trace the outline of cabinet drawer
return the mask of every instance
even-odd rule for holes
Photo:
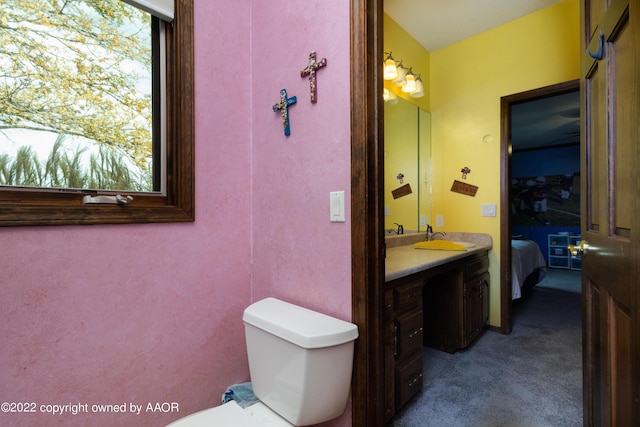
[[[423,341],[423,318],[422,311],[417,311],[401,316],[397,320],[397,338],[398,342],[397,357],[399,361],[406,356],[418,350],[421,350]]]
[[[394,295],[396,302],[396,308],[398,313],[401,314],[416,308],[421,307],[422,301],[422,290],[425,282],[421,280],[419,281],[415,281],[398,287],[394,289]]]
[[[412,355],[406,362],[399,365],[396,369],[396,409],[398,409],[402,406],[422,388],[423,380],[423,374],[422,351],[420,350]]]
[[[468,261],[465,266],[465,280],[472,277],[477,276],[487,271],[489,267],[489,261],[488,256],[482,256]]]

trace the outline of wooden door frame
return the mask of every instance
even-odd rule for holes
[[[578,79],[501,97],[501,146],[500,150],[501,174],[501,194],[500,213],[501,217],[500,242],[500,287],[501,295],[500,300],[501,316],[500,333],[509,334],[512,329],[512,296],[511,257],[511,236],[510,203],[509,193],[511,178],[511,168],[510,164],[511,154],[511,106],[520,103],[562,94],[580,90],[580,81]]]
[[[383,5],[382,0],[352,0],[350,4],[351,88],[351,232],[352,258],[352,321],[358,325],[359,337],[355,342],[354,357],[354,372],[352,386],[352,426],[374,427],[384,426],[384,331],[383,327],[384,255],[383,153],[382,144],[383,133],[382,66],[382,35]]]

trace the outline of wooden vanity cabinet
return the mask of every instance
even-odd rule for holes
[[[484,329],[488,323],[489,311],[489,300],[488,296],[489,286],[489,273],[486,272],[478,276],[465,280],[463,291],[463,320],[462,339],[459,348],[464,348],[473,342]]]
[[[389,421],[398,410],[423,388],[423,345],[452,353],[469,345],[485,328],[489,319],[489,259],[485,251],[468,257],[385,283],[385,381],[386,385],[385,404],[385,421]]]
[[[385,348],[386,384],[385,417],[387,422],[395,414],[396,410],[402,406],[422,388],[423,368],[423,327],[422,294],[426,281],[423,277],[411,276],[388,283],[385,293]]]

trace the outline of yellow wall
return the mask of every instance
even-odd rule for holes
[[[579,78],[579,0],[568,0],[430,53],[430,110],[432,114],[433,198],[433,217],[443,215],[444,226],[433,230],[489,233],[492,237],[494,250],[490,253],[491,295],[490,324],[500,326],[499,284],[500,216],[481,217],[481,204],[486,203],[500,204],[500,100],[503,96]],[[470,168],[471,172],[465,182],[479,187],[475,198],[450,191],[453,180],[462,180],[460,170],[465,166]],[[489,135],[490,142],[483,142],[484,135]]]
[[[384,30],[383,45],[384,52],[392,52],[393,58],[397,61],[402,60],[405,67],[411,67],[415,75],[420,74],[423,82],[425,96],[421,98],[412,98],[407,94],[403,93],[389,82],[385,82],[384,88],[391,90],[399,96],[422,108],[427,111],[430,111],[429,105],[430,93],[430,56],[429,52],[392,19],[386,14],[384,14],[383,26]]]

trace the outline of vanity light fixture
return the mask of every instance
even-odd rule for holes
[[[402,92],[410,94],[416,91],[416,79],[414,74],[413,73],[411,68],[410,67],[406,75],[406,84],[401,88]]]
[[[411,92],[410,95],[413,98],[420,98],[424,96],[424,91],[423,84],[421,79],[421,75],[417,75],[415,79],[415,83],[416,87],[415,91]]]
[[[393,80],[398,76],[396,63],[391,54],[391,52],[385,52],[386,57],[384,61],[384,70],[383,74],[384,80]]]
[[[392,92],[385,88],[384,87],[383,94],[383,100],[387,103],[393,105],[398,103],[398,98],[396,94]]]
[[[384,80],[389,81],[396,87],[400,87],[402,92],[408,94],[413,98],[420,98],[424,96],[424,88],[421,78],[419,74],[416,76],[413,72],[411,67],[404,67],[402,60],[396,61],[392,56],[392,52],[384,52],[383,71],[383,76]],[[384,98],[385,102],[390,102],[395,96],[392,91],[385,89]],[[397,103],[397,98],[395,100]]]
[[[397,67],[397,76],[392,82],[394,86],[403,87],[406,83],[406,70],[403,65],[401,60],[398,64]]]

